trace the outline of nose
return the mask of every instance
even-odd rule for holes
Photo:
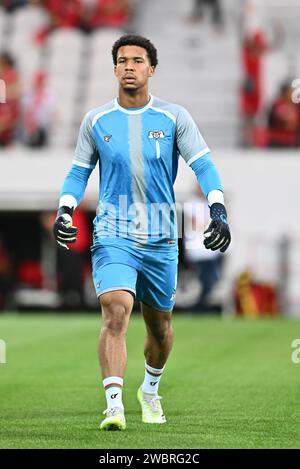
[[[125,68],[126,71],[130,71],[134,70],[134,62],[132,61],[127,61]]]

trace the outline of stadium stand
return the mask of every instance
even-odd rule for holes
[[[6,14],[3,9],[0,9],[0,44],[2,44],[4,43],[5,31],[5,24]]]
[[[24,91],[28,88],[32,81],[35,72],[39,69],[44,69],[48,74],[48,85],[55,98],[56,115],[50,138],[50,145],[64,147],[72,146],[75,140],[78,127],[83,114],[87,109],[97,106],[106,101],[110,100],[115,93],[115,86],[111,77],[112,65],[110,52],[112,44],[124,31],[116,27],[105,27],[105,21],[100,22],[102,27],[90,36],[85,34],[86,30],[64,27],[51,30],[49,23],[49,13],[39,5],[33,4],[19,9],[12,14],[0,7],[0,28],[1,48],[10,51],[15,59],[19,70]],[[111,7],[109,2],[99,2],[99,8],[109,12]],[[115,23],[119,26],[129,15],[124,14],[124,18],[118,17]],[[106,13],[108,24],[114,23],[110,14]],[[123,2],[124,6],[130,2]]]
[[[51,143],[56,146],[71,146],[74,142],[74,125],[77,121],[74,124],[73,117],[78,113],[77,104],[81,97],[78,96],[81,64],[82,60],[84,42],[83,37],[81,32],[75,29],[67,29],[58,29],[51,34],[48,41],[48,65],[49,87],[54,94],[56,115],[55,121],[51,138]]]
[[[167,1],[156,2],[146,1],[144,7],[144,14],[140,22],[140,27],[144,34],[149,36],[157,46],[159,53],[159,67],[157,76],[153,80],[153,92],[171,101],[179,102],[190,110],[195,117],[209,145],[230,147],[235,144],[237,139],[236,130],[238,122],[237,107],[237,89],[239,81],[239,50],[234,23],[235,14],[234,1],[224,2],[225,29],[218,34],[208,22],[191,24],[188,20],[192,3],[176,0],[172,1],[172,9]],[[153,29],[153,18],[157,27]]]
[[[34,41],[34,32],[39,28],[43,26],[47,20],[47,16],[45,12],[41,7],[33,5],[29,5],[25,8],[19,9],[11,15],[11,28],[9,38],[4,46],[9,49],[14,56],[17,62],[23,85],[26,88],[31,81],[34,71],[39,67],[41,58],[41,51],[39,46]],[[6,18],[10,15],[6,14]]]
[[[153,93],[162,96],[167,100],[179,102],[191,110],[209,144],[213,146],[226,147],[235,146],[239,140],[238,92],[241,82],[241,48],[239,36],[239,11],[234,0],[223,1],[224,28],[217,32],[209,21],[188,21],[192,8],[192,2],[173,1],[171,10],[169,1],[152,2],[145,0],[136,26],[157,45],[160,62],[157,75],[153,80]],[[119,28],[100,27],[89,37],[79,30],[67,28],[53,30],[43,44],[36,41],[36,33],[47,26],[50,17],[40,5],[29,5],[10,14],[0,8],[0,34],[2,47],[7,47],[15,56],[25,88],[30,82],[34,71],[41,66],[49,70],[49,86],[56,96],[57,108],[57,118],[50,143],[58,146],[68,146],[73,144],[78,124],[83,114],[89,109],[109,100],[115,93],[115,84],[111,78],[111,63],[110,52],[112,43],[124,31]],[[299,36],[297,10],[297,1],[288,0],[283,4],[277,0],[266,2],[255,2],[268,34],[279,17],[284,25],[284,47],[264,55],[264,81],[262,103],[263,111],[274,98],[281,84],[289,75],[296,74],[297,52],[295,45]],[[264,113],[260,121],[264,125]],[[137,11],[139,2],[134,2]],[[156,27],[152,28],[154,17]]]
[[[122,31],[117,29],[100,29],[90,38],[89,49],[89,54],[90,54],[88,67],[86,69],[85,80],[82,91],[86,93],[86,99],[84,103],[84,111],[87,111],[111,100],[116,94],[116,84],[112,78],[112,65],[111,48],[113,43],[122,35]]]

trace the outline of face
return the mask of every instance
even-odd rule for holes
[[[115,75],[119,82],[119,84],[124,90],[131,91],[137,90],[147,85],[148,79],[153,76],[155,69],[150,63],[147,52],[144,48],[137,46],[130,46],[132,45],[119,48],[117,56],[117,64],[114,69]]]

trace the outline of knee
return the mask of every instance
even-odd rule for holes
[[[109,294],[102,295],[104,298],[100,298],[100,302],[102,309],[102,328],[114,335],[120,335],[126,333],[130,312],[126,301],[118,300],[108,293]]]
[[[114,304],[110,306],[110,308],[102,311],[102,328],[111,334],[116,336],[121,335],[126,333],[127,328],[128,320],[126,312],[124,305],[118,304]]]
[[[152,333],[154,337],[158,343],[162,343],[169,339],[173,337],[173,331],[172,326],[170,321],[167,321],[152,329]]]

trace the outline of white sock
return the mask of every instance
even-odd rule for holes
[[[158,394],[158,389],[160,380],[165,367],[161,369],[157,369],[150,366],[146,363],[145,364],[145,374],[144,381],[142,385],[142,390],[144,393],[153,394]]]
[[[114,407],[118,407],[122,409],[124,409],[124,407],[122,401],[122,396],[123,378],[119,377],[112,376],[112,377],[105,378],[103,381],[103,385],[107,402],[107,408],[110,409]]]

